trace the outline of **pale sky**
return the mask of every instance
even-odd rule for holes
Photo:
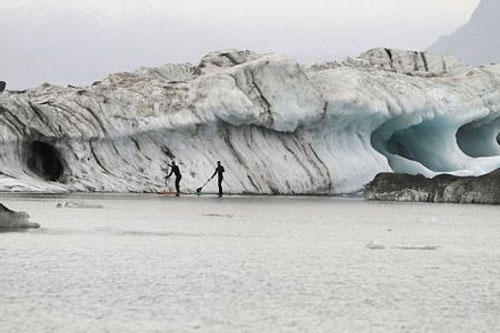
[[[332,60],[352,56],[374,47],[392,47],[419,50],[425,49],[443,34],[449,34],[468,21],[479,0],[311,0],[305,1],[287,0],[97,0],[0,0],[0,80],[7,80],[9,89],[21,89],[47,82],[62,84],[88,84],[112,72],[130,70],[143,66],[153,66],[171,62],[175,63],[188,62],[197,63],[204,54],[217,49],[234,48],[250,49],[260,52],[275,52],[289,56],[303,63]]]

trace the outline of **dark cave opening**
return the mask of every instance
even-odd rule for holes
[[[29,170],[45,180],[55,182],[60,180],[63,176],[64,168],[62,160],[58,151],[50,144],[38,141],[28,142],[26,149],[26,162]]]
[[[401,139],[400,135],[397,135],[400,133],[396,133],[391,136],[391,137],[387,144],[387,151],[392,154],[398,155],[407,159],[419,162],[417,158],[412,151],[412,149],[405,141]]]
[[[418,163],[429,170],[437,172],[448,172],[459,170],[462,166],[462,155],[460,150],[457,146],[456,130],[456,126],[454,122],[448,118],[436,118],[425,120],[418,122],[410,118],[402,118],[388,122],[374,132],[373,132],[371,140],[373,147],[388,157],[391,167],[397,167],[399,161],[398,157]]]

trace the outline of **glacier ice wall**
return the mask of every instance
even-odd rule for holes
[[[198,65],[167,65],[153,69],[143,68],[133,73],[116,73],[88,87],[60,87],[46,84],[36,89],[22,92],[7,91],[0,94],[0,191],[55,191],[152,192],[165,190],[165,165],[174,158],[183,171],[182,188],[189,192],[201,185],[212,173],[217,159],[226,167],[225,187],[231,193],[304,193],[329,194],[358,191],[378,173],[394,171],[430,176],[440,173],[463,175],[480,175],[500,167],[500,149],[497,138],[500,128],[500,66],[466,67],[454,58],[401,50],[375,49],[347,61],[302,66],[287,57],[234,50],[215,52],[204,57]],[[215,192],[215,184],[210,184],[207,189]]]

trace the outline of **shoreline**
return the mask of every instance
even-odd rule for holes
[[[176,198],[174,194],[162,195],[162,193],[158,193],[146,192],[142,193],[136,192],[55,192],[0,192],[0,199],[7,197],[44,197],[61,198],[75,196],[86,196],[127,197],[169,197]],[[358,192],[357,193],[347,194],[265,194],[243,193],[230,193],[224,194],[223,198],[226,197],[272,197],[304,197],[333,198],[347,198],[364,199],[363,194],[364,193]],[[216,197],[219,195],[215,192],[211,193],[205,193],[201,194],[191,193],[181,193],[180,197]]]
[[[182,203],[183,199],[188,199],[194,203],[196,201],[202,202],[206,199],[211,201],[230,202],[226,199],[281,199],[285,200],[304,199],[331,199],[332,201],[339,200],[351,200],[357,202],[363,202],[367,204],[398,205],[414,206],[417,205],[427,205],[438,206],[442,205],[451,206],[462,206],[466,205],[479,206],[499,206],[498,204],[490,203],[444,202],[411,201],[395,200],[379,200],[367,199],[362,194],[340,195],[304,195],[300,194],[288,195],[254,194],[227,194],[222,198],[218,198],[217,193],[209,193],[200,195],[192,194],[182,194],[179,198],[168,194],[168,196],[151,193],[87,192],[55,193],[31,192],[0,192],[0,203],[9,201],[28,200],[51,200],[55,202],[60,201],[74,202],[90,200],[90,201],[109,200],[159,200],[173,202],[172,200],[177,200]]]

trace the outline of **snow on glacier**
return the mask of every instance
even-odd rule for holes
[[[480,175],[500,167],[500,148],[496,139],[500,129],[500,65],[470,67],[462,65],[453,57],[401,50],[375,49],[341,63],[329,63],[303,66],[284,56],[233,50],[214,52],[204,57],[198,65],[166,65],[159,68],[143,68],[133,73],[116,73],[86,88],[46,85],[24,92],[5,92],[0,95],[0,191],[89,191],[152,192],[164,190],[165,165],[174,158],[183,172],[182,189],[190,193],[212,175],[216,160],[221,160],[226,169],[225,188],[231,193],[315,193],[328,194],[358,191],[379,172],[396,171],[430,176],[440,173]],[[216,191],[212,183],[207,190]]]

